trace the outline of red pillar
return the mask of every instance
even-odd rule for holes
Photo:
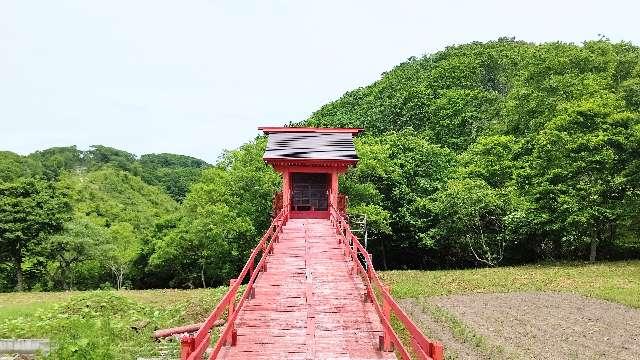
[[[291,209],[290,202],[290,174],[288,170],[283,170],[282,175],[282,180],[283,178],[282,184],[283,204],[284,208],[285,206],[288,210]]]
[[[338,173],[337,169],[333,169],[331,174],[331,178],[330,197],[330,205],[337,209],[338,207],[338,183]]]

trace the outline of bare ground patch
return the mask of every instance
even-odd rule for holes
[[[634,309],[618,304],[568,293],[532,293],[480,294],[428,298],[424,300],[448,311],[478,334],[505,351],[508,355],[524,359],[640,359],[640,310]],[[429,324],[425,330],[433,333],[436,338],[440,337],[454,352],[460,352],[459,359],[485,358],[480,351],[473,352],[474,348],[457,339],[447,338],[447,331],[434,326],[433,319],[423,318],[421,325]],[[415,315],[405,303],[405,309]]]
[[[413,299],[403,299],[399,302],[403,309],[410,317],[423,331],[427,337],[440,341],[445,347],[445,355],[447,359],[461,359],[478,360],[489,359],[489,357],[483,354],[471,344],[466,343],[462,340],[455,337],[451,330],[441,323],[426,310],[421,300]]]

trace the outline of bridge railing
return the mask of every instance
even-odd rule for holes
[[[364,301],[368,301],[372,303],[383,327],[383,334],[379,340],[379,348],[383,351],[396,351],[403,360],[409,360],[414,356],[422,360],[444,360],[444,346],[439,342],[428,339],[403,310],[393,298],[390,293],[390,288],[383,283],[374,269],[371,256],[361,244],[358,239],[352,232],[348,222],[341,213],[332,207],[330,214],[330,219],[336,230],[340,242],[343,246],[346,256],[352,260],[352,269],[363,279],[366,289]],[[407,332],[410,339],[410,350],[405,347],[390,323],[392,313],[402,325]]]
[[[289,217],[286,206],[279,213],[254,249],[239,275],[236,279],[231,279],[229,289],[209,316],[194,335],[190,334],[181,338],[181,360],[190,360],[201,359],[211,342],[212,329],[224,314],[227,314],[225,325],[209,355],[209,359],[215,359],[224,344],[235,345],[237,340],[237,335],[235,327],[235,322],[239,312],[246,300],[255,296],[254,283],[259,273],[267,270],[266,256],[272,253],[273,247],[278,240],[280,234]],[[248,276],[249,279],[241,297],[237,300],[237,294],[241,285]]]

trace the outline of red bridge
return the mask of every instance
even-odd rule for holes
[[[229,290],[205,322],[194,333],[181,338],[181,359],[200,359],[206,354],[209,359],[421,359],[444,359],[442,345],[426,338],[390,295],[389,288],[382,283],[374,269],[370,255],[353,234],[346,219],[344,197],[338,195],[338,175],[357,162],[352,137],[362,130],[356,129],[262,128],[270,137],[264,159],[283,174],[283,191],[275,202],[277,214],[269,228],[252,253],[237,279],[232,280]],[[215,327],[226,314],[224,326],[218,333]]]

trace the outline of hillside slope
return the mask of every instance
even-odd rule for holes
[[[343,190],[351,197],[351,211],[355,216],[367,214],[373,231],[372,250],[381,264],[395,267],[454,266],[477,264],[491,265],[563,258],[633,257],[639,255],[640,113],[640,48],[628,43],[612,43],[606,40],[588,41],[581,45],[558,43],[534,44],[506,38],[486,43],[474,43],[451,47],[431,55],[409,59],[385,74],[375,83],[349,92],[318,110],[302,124],[308,126],[363,127],[366,135],[360,138],[357,145],[361,163],[343,180]]]

